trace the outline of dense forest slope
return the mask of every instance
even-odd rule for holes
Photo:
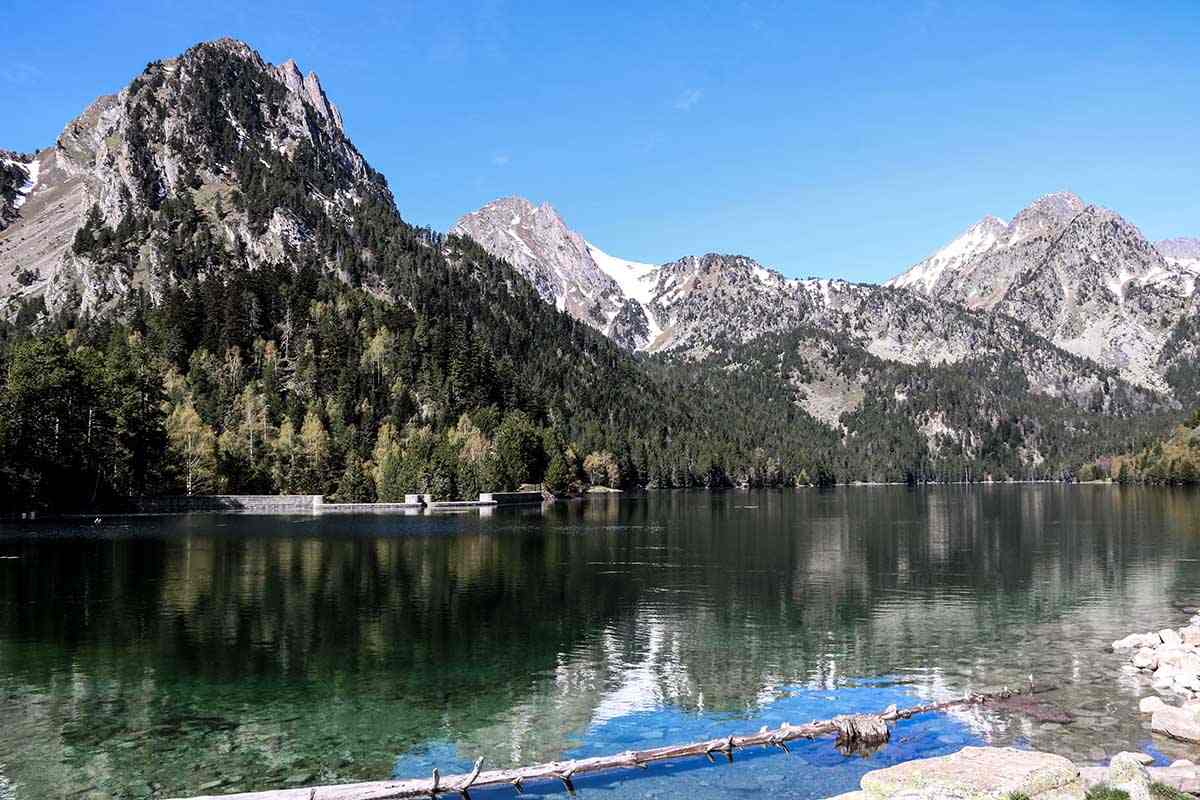
[[[303,75],[292,61],[273,67],[242,42],[220,39],[151,65],[120,93],[101,98],[67,126],[54,146],[29,157],[4,156],[5,223],[0,232],[0,510],[121,505],[129,496],[160,492],[322,492],[343,500],[390,499],[418,490],[449,498],[541,480],[560,492],[582,483],[682,486],[1062,474],[1092,441],[1151,433],[1170,404],[1099,369],[1077,369],[1066,354],[1012,326],[979,323],[960,309],[938,324],[910,320],[903,308],[930,302],[898,289],[861,294],[842,281],[813,291],[847,294],[874,328],[833,321],[836,311],[790,317],[767,338],[740,352],[738,337],[708,334],[699,310],[709,303],[740,303],[717,285],[677,312],[693,335],[680,355],[637,356],[543,299],[536,284],[469,238],[413,227],[399,217],[388,183],[358,153],[314,74]],[[993,381],[1023,380],[1030,390],[1010,397],[997,387],[978,401],[974,352],[990,353],[988,341],[1027,342],[1030,359],[1015,378],[999,372]],[[879,359],[866,341],[916,341],[948,325],[962,329],[955,358]],[[871,398],[881,391],[920,397],[921,413],[898,423]],[[864,383],[864,401],[855,407],[820,402],[821,381]],[[805,347],[848,351],[812,364],[787,354]],[[921,432],[939,412],[960,445]],[[694,285],[714,265],[677,265]],[[995,456],[989,434],[1013,445]],[[896,296],[881,312],[871,298]]]

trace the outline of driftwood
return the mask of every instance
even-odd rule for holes
[[[575,790],[573,779],[578,776],[612,770],[644,768],[651,763],[691,757],[706,757],[712,763],[720,755],[732,763],[735,751],[752,747],[775,747],[790,753],[787,742],[837,734],[837,748],[844,753],[878,747],[890,738],[889,723],[919,715],[972,705],[990,705],[1020,695],[1028,695],[1051,690],[1031,687],[1023,690],[1003,690],[993,693],[973,693],[961,698],[902,709],[894,705],[877,715],[846,715],[799,725],[786,723],[775,729],[763,728],[757,733],[603,756],[554,762],[508,769],[483,770],[483,758],[478,759],[470,773],[444,776],[435,768],[431,778],[353,783],[314,787],[250,792],[219,796],[223,800],[387,800],[406,798],[431,798],[456,795],[469,800],[471,789],[508,785],[521,794],[526,784],[541,781],[556,782],[572,794]]]

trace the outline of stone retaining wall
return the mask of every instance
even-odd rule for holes
[[[229,511],[248,513],[311,513],[322,505],[323,499],[321,495],[204,495],[200,496],[176,496],[136,498],[132,501],[135,511],[142,513],[172,513]]]

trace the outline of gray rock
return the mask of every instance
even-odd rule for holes
[[[1150,775],[1143,760],[1144,755],[1140,753],[1122,752],[1113,757],[1110,763],[1107,774],[1107,783],[1113,788],[1124,791],[1129,794],[1130,800],[1151,800],[1150,786],[1151,782]]]
[[[1131,634],[1122,639],[1112,642],[1112,650],[1118,650],[1135,649],[1145,647],[1155,648],[1162,642],[1156,634]]]
[[[1070,761],[1060,756],[1044,753],[1005,748],[967,747],[951,755],[911,761],[868,773],[861,779],[862,797],[866,800],[882,800],[886,798],[958,798],[962,800],[981,800],[1000,797],[1013,793],[1025,794],[1033,800],[1045,798],[1083,798],[1084,792],[1078,768]]]
[[[1174,679],[1174,686],[1177,691],[1184,692],[1200,692],[1200,674],[1189,672],[1183,672],[1176,675]]]

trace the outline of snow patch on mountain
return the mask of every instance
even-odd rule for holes
[[[1007,224],[999,218],[988,215],[970,227],[947,245],[902,274],[886,282],[885,285],[900,288],[907,288],[932,293],[945,273],[953,270],[969,260],[993,247],[1007,231]]]
[[[625,260],[609,255],[593,244],[587,241],[586,248],[599,269],[615,281],[624,296],[643,304],[649,303],[653,297],[656,284],[655,276],[659,268],[658,265]]]

